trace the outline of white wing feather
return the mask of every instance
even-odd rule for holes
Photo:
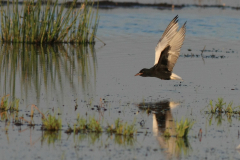
[[[164,32],[155,49],[155,60],[154,65],[158,63],[161,53],[166,47],[173,38],[177,33],[178,27],[179,27],[178,24],[178,16],[176,16],[170,23]]]
[[[172,71],[173,67],[174,67],[177,60],[179,56],[181,47],[182,47],[185,37],[186,27],[186,23],[184,23],[184,24],[174,37],[172,39],[169,43],[170,49],[168,52],[168,70]]]

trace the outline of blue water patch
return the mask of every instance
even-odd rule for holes
[[[228,9],[225,10],[208,8],[205,9],[190,8],[177,11],[165,10],[161,11],[156,9],[126,9],[102,10],[99,11],[100,19],[98,34],[102,36],[106,36],[106,33],[111,34],[138,34],[143,35],[148,34],[149,36],[157,34],[161,35],[167,26],[174,16],[179,15],[179,22],[180,28],[186,20],[187,22],[187,35],[201,37],[220,38],[224,39],[239,40],[240,30],[240,18],[236,15],[238,15],[239,11]]]

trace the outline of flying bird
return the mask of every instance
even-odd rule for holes
[[[159,41],[155,49],[155,60],[154,65],[151,69],[144,68],[138,73],[134,76],[151,77],[155,77],[159,78],[163,80],[182,80],[182,78],[176,74],[172,73],[172,71],[179,56],[181,47],[182,47],[185,38],[186,26],[186,22],[184,23],[182,27],[178,30],[179,26],[178,25],[178,14],[170,23],[167,27]]]

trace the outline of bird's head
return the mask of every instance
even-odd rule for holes
[[[145,68],[141,69],[143,70],[139,70],[141,71],[134,76],[141,76],[145,77],[150,75],[150,70]]]

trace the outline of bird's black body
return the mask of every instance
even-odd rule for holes
[[[170,75],[171,77],[172,72],[167,69],[169,68],[165,67],[168,65],[168,59],[167,61],[168,55],[167,53],[170,47],[169,45],[162,53],[159,59],[159,62],[162,62],[153,66],[152,68],[148,69],[145,68],[140,71],[139,73],[143,73],[139,75],[143,77],[154,77],[159,78],[163,80],[170,80]]]

